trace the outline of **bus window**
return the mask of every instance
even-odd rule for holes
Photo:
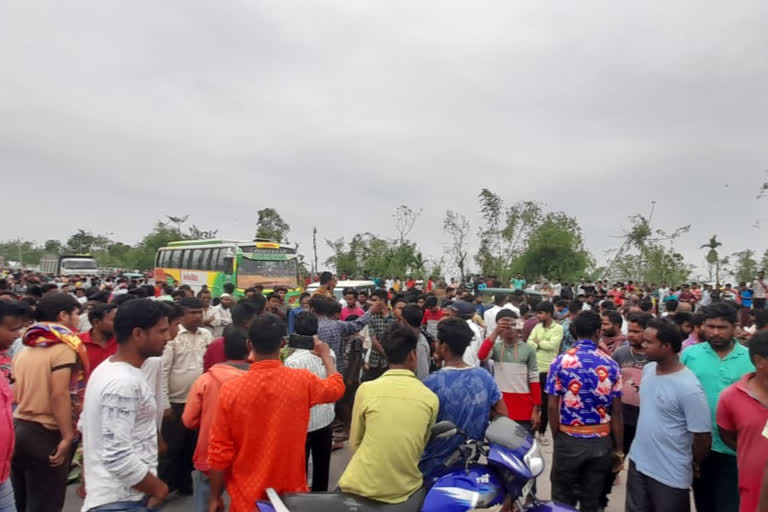
[[[163,252],[162,251],[158,251],[157,255],[156,253],[155,263],[154,267],[162,267],[161,262],[163,254]]]
[[[203,249],[202,254],[202,256],[200,264],[200,269],[203,270],[210,270],[210,258],[212,250],[210,249]]]
[[[231,248],[227,247],[221,247],[219,255],[217,261],[217,266],[216,268],[221,271],[224,271],[225,267],[225,258],[227,254],[227,252],[232,250]]]
[[[167,267],[169,263],[171,255],[171,251],[166,250],[162,250],[160,254],[160,262],[159,266],[162,267]]]
[[[171,256],[170,258],[169,265],[168,263],[169,268],[180,268],[181,260],[181,255],[182,251],[178,250],[173,250],[169,252]]]
[[[218,260],[219,256],[220,248],[216,248],[211,250],[211,254],[209,264],[209,269],[214,271],[218,271],[221,270],[218,266]]]
[[[189,269],[189,262],[192,252],[192,250],[183,250],[182,253],[182,258],[181,269]]]
[[[190,269],[199,269],[200,267],[200,263],[202,254],[202,250],[200,249],[193,249],[192,254],[189,266]]]

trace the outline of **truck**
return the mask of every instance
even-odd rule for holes
[[[98,274],[98,269],[95,259],[90,255],[46,255],[41,258],[40,265],[40,273],[58,276],[69,276],[73,275],[84,276],[89,276]]]

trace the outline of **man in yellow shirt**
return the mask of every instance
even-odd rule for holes
[[[378,379],[361,384],[356,395],[353,409],[350,444],[355,451],[339,482],[339,487],[345,492],[392,504],[405,502],[421,488],[423,480],[418,464],[430,435],[431,426],[435,423],[439,409],[438,397],[418,380],[414,373],[417,367],[416,345],[418,340],[417,331],[403,324],[395,323],[388,328],[383,338],[382,344],[391,368]]]
[[[533,328],[527,342],[536,352],[537,366],[539,371],[542,399],[542,404],[547,404],[547,397],[545,390],[548,373],[550,366],[559,353],[564,334],[563,327],[554,321],[554,305],[550,302],[542,302],[536,308],[536,313],[539,323]],[[541,444],[549,444],[544,437],[548,423],[547,406],[542,406],[541,422],[538,429]]]

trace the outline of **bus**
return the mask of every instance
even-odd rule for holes
[[[232,283],[235,287],[235,297],[244,296],[245,290],[256,285],[262,285],[266,294],[278,287],[288,288],[287,301],[294,302],[300,294],[298,264],[297,256],[294,248],[273,241],[258,239],[254,241],[215,240],[188,240],[171,242],[165,247],[158,249],[155,261],[154,279],[173,286],[187,284],[197,293],[205,284],[214,298],[222,295],[224,283]]]
[[[83,276],[93,276],[99,273],[95,259],[90,254],[84,254],[80,255],[46,255],[41,258],[40,265],[40,273],[58,276],[70,276],[74,275]]]

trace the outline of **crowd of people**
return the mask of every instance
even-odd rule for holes
[[[348,443],[353,454],[337,485],[343,491],[390,504],[403,503],[442,474],[461,440],[429,439],[434,422],[449,420],[467,434],[481,440],[493,416],[505,416],[528,428],[540,444],[554,443],[550,478],[554,500],[595,512],[606,507],[616,485],[626,485],[626,511],[689,511],[691,488],[697,511],[768,511],[768,312],[762,271],[750,285],[529,284],[522,275],[509,282],[506,290],[486,301],[485,289],[505,289],[494,279],[474,278],[465,284],[383,279],[373,293],[351,288],[336,296],[336,277],[327,271],[319,275],[319,286],[290,302],[287,290],[247,289],[239,298],[232,284],[214,299],[208,290],[125,279],[76,278],[48,280],[28,271],[0,279],[0,511],[57,511],[62,510],[72,463],[81,454],[83,511],[154,510],[173,492],[192,496],[196,512],[223,510],[227,491],[232,511],[252,510],[269,487],[281,492],[328,491],[331,451]]]

